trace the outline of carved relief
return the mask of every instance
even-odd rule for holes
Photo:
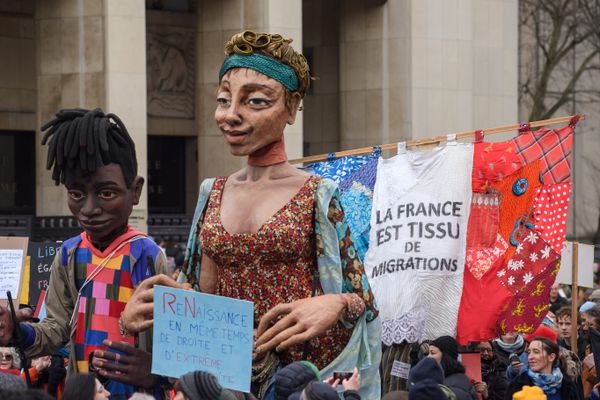
[[[147,111],[149,116],[194,119],[194,68],[195,36],[193,30],[185,29],[169,26],[147,26]]]

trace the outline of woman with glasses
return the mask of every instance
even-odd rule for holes
[[[16,369],[16,370],[20,369],[20,360],[16,352],[13,348],[9,347],[0,347],[0,370]]]

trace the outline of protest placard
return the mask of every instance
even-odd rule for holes
[[[253,303],[246,301],[159,286],[154,286],[154,312],[152,373],[173,377],[179,377],[187,372],[199,370],[210,372],[215,375],[223,387],[244,392],[250,392],[253,337]]]
[[[60,248],[60,244],[55,242],[29,242],[27,254],[29,264],[29,268],[24,276],[22,286],[23,292],[21,296],[21,303],[35,306],[38,302],[41,291],[46,290],[49,282],[51,267],[53,261]]]
[[[0,237],[0,303],[5,304],[7,297],[7,291],[10,291],[13,299],[18,303],[21,281],[25,264],[25,258],[28,240],[28,237]]]

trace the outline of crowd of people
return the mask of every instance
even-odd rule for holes
[[[382,361],[381,326],[378,309],[343,210],[337,185],[289,165],[282,136],[285,126],[293,123],[311,81],[307,60],[279,35],[246,31],[233,35],[225,46],[226,57],[220,70],[215,120],[232,154],[247,157],[247,166],[228,176],[203,181],[185,253],[157,243],[128,225],[128,218],[141,196],[144,179],[137,174],[135,145],[120,117],[95,110],[73,109],[60,111],[44,127],[43,144],[48,144],[47,166],[56,184],[64,184],[68,194],[68,207],[83,229],[82,234],[64,241],[54,261],[46,298],[46,319],[36,323],[30,320],[30,310],[19,310],[15,321],[6,307],[0,307],[0,343],[1,347],[0,399],[121,399],[168,398],[198,400],[224,399],[365,400],[406,398],[413,399],[599,399],[593,348],[593,333],[600,328],[600,292],[595,292],[580,306],[577,352],[570,348],[572,319],[567,299],[554,289],[551,294],[551,311],[538,330],[527,336],[509,332],[489,342],[473,343],[470,349],[480,353],[481,369],[474,376],[461,361],[461,349],[454,338],[446,335],[418,345],[421,350],[410,365],[405,391],[383,389],[380,378],[391,365]],[[254,304],[255,337],[250,394],[223,388],[216,377],[205,371],[194,371],[175,379],[152,374],[153,285],[161,285],[250,301]]]

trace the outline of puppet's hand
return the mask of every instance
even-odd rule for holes
[[[271,309],[261,318],[257,332],[256,351],[258,355],[275,348],[280,351],[304,342],[321,335],[330,328],[334,326],[347,306],[347,301],[343,294],[328,294],[294,301],[290,303],[280,304]]]
[[[0,346],[7,346],[11,340],[13,336],[14,329],[14,325],[9,308],[0,306]],[[32,310],[29,308],[23,308],[15,312],[18,322],[24,321],[32,317]]]
[[[180,284],[176,282],[169,276],[162,274],[151,277],[145,280],[139,285],[130,299],[121,315],[122,328],[129,333],[136,333],[147,329],[153,326],[153,307],[154,285],[160,285],[180,289],[189,289],[192,287],[188,284]]]
[[[92,363],[100,375],[109,379],[119,381],[126,384],[145,388],[149,388],[153,386],[155,382],[155,377],[151,374],[152,354],[134,347],[129,344],[122,342],[115,342],[107,340],[102,342],[110,348],[119,351],[125,355],[110,351],[95,350]]]

